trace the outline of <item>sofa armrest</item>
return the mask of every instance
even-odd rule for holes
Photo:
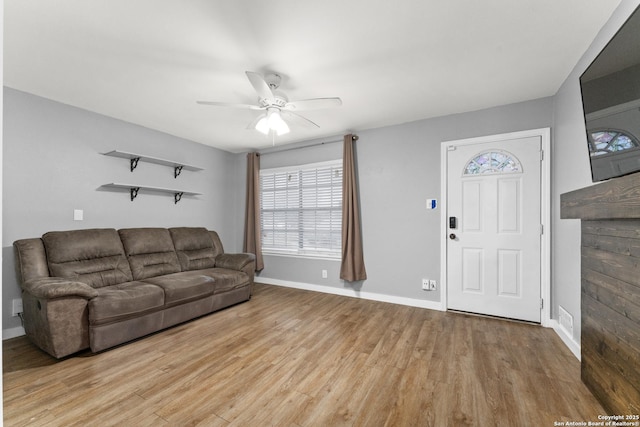
[[[225,253],[217,256],[216,259],[216,267],[227,268],[229,269],[243,271],[249,264],[254,263],[255,265],[255,255],[250,253],[241,253],[231,254]]]
[[[90,299],[98,296],[98,291],[90,286],[84,283],[66,279],[54,277],[48,277],[46,278],[41,278],[28,280],[22,284],[22,289],[37,298],[49,299],[72,296],[78,296],[86,299]]]

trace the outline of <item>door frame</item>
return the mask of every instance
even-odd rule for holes
[[[441,291],[441,311],[447,311],[447,275],[448,255],[447,246],[448,242],[447,235],[448,214],[447,210],[448,204],[447,196],[448,192],[448,146],[454,146],[471,145],[537,136],[541,138],[542,157],[541,162],[541,195],[540,214],[542,226],[540,274],[541,280],[541,296],[543,303],[541,310],[541,325],[545,327],[551,327],[551,219],[551,184],[550,179],[551,167],[550,154],[551,150],[550,141],[550,128],[543,128],[463,139],[444,141],[441,144],[441,263],[440,285]]]

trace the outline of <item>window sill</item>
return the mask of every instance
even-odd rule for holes
[[[293,258],[315,260],[321,260],[328,261],[341,262],[341,257],[333,257],[325,255],[298,254],[288,254],[276,252],[271,252],[263,251],[263,256],[271,256],[289,258]]]

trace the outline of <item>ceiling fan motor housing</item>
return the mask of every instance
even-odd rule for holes
[[[272,107],[282,108],[288,103],[288,99],[284,94],[280,93],[275,93],[272,99],[259,99],[259,104],[260,102],[261,107],[265,108]]]
[[[284,94],[276,93],[272,102],[271,105],[276,106],[281,108],[285,106],[287,104],[288,100]]]

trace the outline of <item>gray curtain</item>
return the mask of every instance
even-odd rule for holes
[[[357,136],[350,134],[344,136],[343,155],[343,184],[342,207],[342,260],[340,272],[340,278],[349,282],[365,280],[367,277],[364,262],[360,219],[359,200],[358,196],[354,150],[354,141],[357,140]]]
[[[261,271],[264,267],[261,245],[260,210],[260,178],[259,174],[260,168],[260,161],[259,152],[247,153],[246,203],[245,212],[245,222],[243,251],[255,254],[256,258],[256,271]]]

